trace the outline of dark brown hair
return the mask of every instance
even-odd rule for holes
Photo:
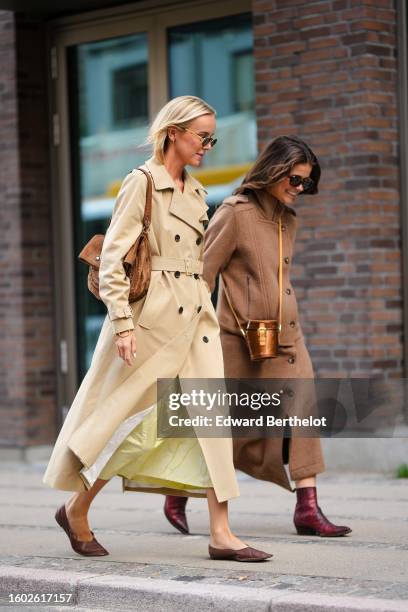
[[[292,169],[295,165],[309,163],[312,167],[310,177],[314,182],[314,186],[310,189],[300,193],[315,194],[318,192],[318,184],[320,179],[321,171],[320,165],[316,156],[308,145],[298,137],[294,136],[279,136],[274,139],[266,146],[244,178],[242,183],[234,192],[234,194],[241,194],[251,191],[266,190],[272,185],[278,182],[290,174]]]

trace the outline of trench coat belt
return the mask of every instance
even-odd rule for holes
[[[152,271],[160,270],[173,272],[178,271],[190,275],[197,274],[202,275],[203,269],[203,260],[187,259],[182,259],[156,256],[152,256]]]

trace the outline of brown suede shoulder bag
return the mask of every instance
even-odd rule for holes
[[[149,286],[151,274],[151,252],[148,237],[148,231],[151,222],[152,200],[152,180],[149,174],[143,168],[137,168],[146,175],[147,181],[146,200],[143,221],[143,227],[141,233],[124,258],[123,263],[124,270],[130,281],[129,303],[137,301],[146,295]],[[99,273],[101,253],[105,236],[102,234],[97,234],[92,237],[82,250],[78,256],[81,261],[89,266],[88,279],[88,288],[95,297],[100,300],[99,289]]]

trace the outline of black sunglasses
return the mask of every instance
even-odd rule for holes
[[[314,180],[309,177],[304,178],[298,175],[291,175],[288,177],[289,179],[290,186],[297,187],[301,184],[302,184],[303,190],[306,192],[310,191],[314,186]]]
[[[210,136],[206,136],[204,137],[199,134],[196,132],[188,128],[184,127],[183,130],[193,134],[199,138],[200,138],[203,147],[210,145],[212,147],[216,146],[217,140],[218,139],[215,139]]]

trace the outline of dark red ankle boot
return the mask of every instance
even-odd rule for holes
[[[177,529],[184,534],[189,534],[189,529],[186,518],[185,510],[188,497],[173,496],[167,495],[165,500],[164,509],[164,513],[169,522]]]
[[[348,526],[339,526],[335,525],[328,520],[323,513],[317,502],[317,494],[316,487],[305,487],[296,489],[297,501],[294,516],[294,524],[299,535],[314,535],[326,537],[333,537],[344,536],[352,531]]]

